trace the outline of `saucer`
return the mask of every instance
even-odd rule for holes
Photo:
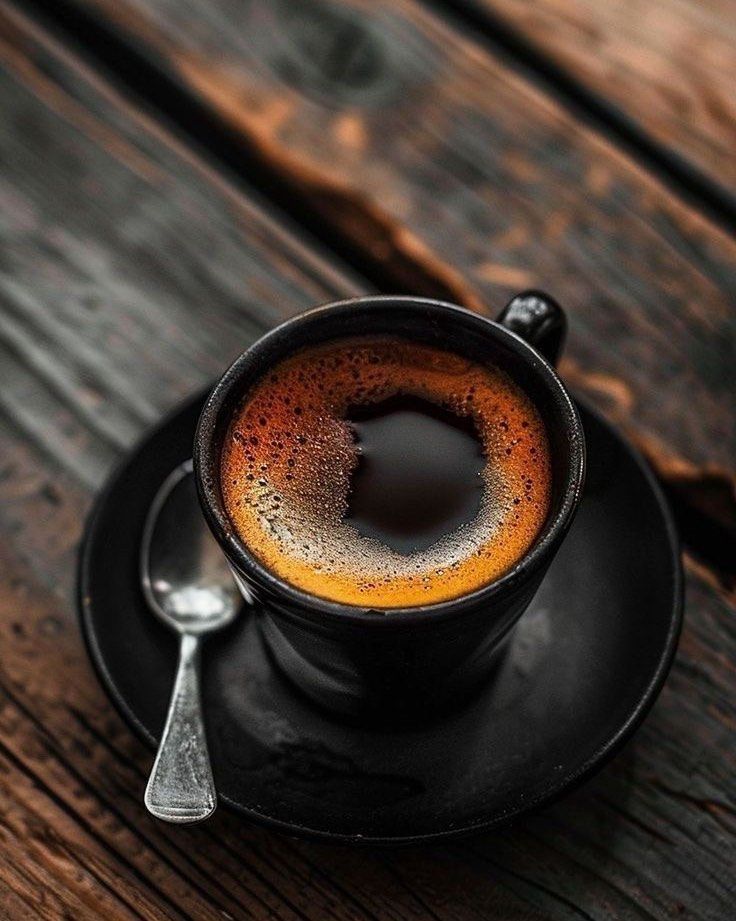
[[[220,802],[256,822],[293,835],[365,844],[415,843],[490,829],[546,804],[594,773],[636,729],[660,691],[675,651],[681,622],[682,584],[675,528],[659,487],[643,461],[601,417],[580,406],[588,450],[587,485],[575,522],[529,609],[521,619],[502,665],[482,692],[460,710],[421,727],[394,732],[348,726],[313,706],[275,669],[261,642],[257,611],[248,608],[231,628],[206,640],[203,649],[203,699],[209,745]],[[157,743],[164,721],[175,671],[177,640],[147,609],[139,582],[138,555],[145,518],[156,490],[171,470],[190,456],[194,432],[204,395],[196,396],[163,421],[124,461],[100,496],[89,519],[81,553],[79,576],[80,618],[88,650],[102,684],[126,722],[151,747]]]

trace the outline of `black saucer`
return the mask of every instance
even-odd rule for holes
[[[261,644],[255,616],[245,615],[229,630],[210,639],[204,649],[204,704],[214,772],[221,801],[255,821],[292,834],[361,843],[408,843],[488,829],[550,801],[594,772],[638,726],[661,688],[675,651],[681,620],[682,596],[679,557],[673,524],[658,487],[640,458],[603,420],[582,407],[590,463],[585,496],[569,536],[517,630],[509,655],[491,684],[468,707],[429,726],[402,732],[361,731],[333,720],[302,699],[274,669]],[[158,486],[173,467],[190,456],[195,423],[204,397],[197,396],[168,418],[138,446],[112,478],[91,514],[81,555],[79,583],[81,621],[89,652],[103,685],[126,721],[151,746],[162,728],[175,666],[176,640],[147,610],[138,580],[138,550],[145,516]]]

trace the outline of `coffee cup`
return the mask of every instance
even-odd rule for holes
[[[572,521],[581,496],[585,465],[584,435],[576,408],[554,367],[564,340],[566,324],[562,309],[547,295],[533,291],[516,296],[495,321],[451,304],[426,298],[395,296],[362,297],[322,306],[290,319],[257,341],[232,364],[211,392],[200,417],[194,444],[194,466],[200,500],[206,520],[229,563],[246,602],[253,607],[266,646],[279,669],[313,702],[345,717],[388,724],[419,719],[461,703],[487,681],[498,664],[516,624],[533,597]],[[372,607],[370,591],[362,604],[340,602],[305,590],[267,567],[235,528],[223,494],[221,467],[224,443],[234,416],[247,394],[274,368],[302,350],[367,336],[391,337],[449,351],[470,361],[498,368],[529,396],[543,422],[549,446],[549,503],[537,534],[524,552],[498,578],[455,597],[431,603]]]

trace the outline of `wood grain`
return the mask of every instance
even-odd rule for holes
[[[73,571],[83,516],[98,482],[152,419],[215,373],[261,330],[304,305],[357,289],[346,273],[303,245],[168,133],[13,11],[0,5],[0,374],[0,841],[0,917],[64,919],[260,918],[464,921],[468,919],[724,919],[733,900],[734,800],[733,615],[720,595],[694,573],[690,576],[687,626],[674,672],[650,717],[627,750],[582,791],[513,829],[458,844],[399,852],[357,851],[296,842],[248,826],[224,812],[203,828],[176,829],[155,824],[143,811],[141,796],[151,757],[121,723],[91,674],[73,611]]]
[[[736,422],[732,410],[736,334],[736,243],[501,61],[412,0],[312,0],[295,6],[278,0],[272,3],[169,4],[162,0],[78,0],[83,8],[109,23],[140,54],[218,116],[239,139],[319,219],[373,259],[383,269],[388,285],[408,286],[494,313],[518,288],[545,287],[570,311],[571,332],[564,370],[569,380],[636,439],[665,481],[678,469],[672,484],[685,505],[710,520],[713,506],[704,501],[703,481],[716,481],[730,542],[736,533]],[[733,566],[720,574],[732,589]],[[722,542],[706,529],[705,544]]]
[[[657,141],[697,167],[729,191],[736,192],[736,162],[732,153],[736,137],[736,102],[733,91],[736,80],[736,11],[729,0],[661,0],[655,3],[638,0],[611,3],[584,0],[465,0],[459,6],[486,10],[499,17],[588,89],[615,105]]]

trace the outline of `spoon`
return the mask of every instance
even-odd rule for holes
[[[239,611],[241,599],[224,556],[207,529],[198,504],[192,464],[190,459],[175,469],[159,488],[148,514],[142,540],[140,563],[143,590],[150,608],[166,625],[180,635],[179,662],[166,722],[144,797],[147,810],[158,818],[171,823],[186,824],[204,820],[215,811],[217,800],[202,717],[199,682],[199,645],[201,635],[221,628],[232,622]]]

